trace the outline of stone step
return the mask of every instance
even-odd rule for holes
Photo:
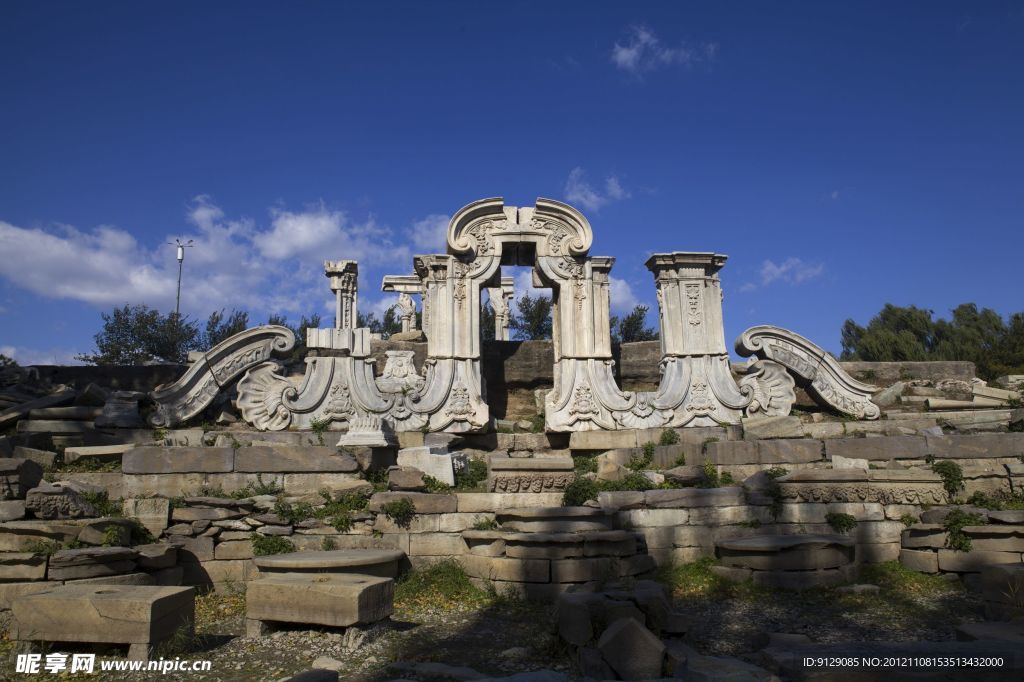
[[[385,618],[393,612],[394,581],[386,577],[358,574],[331,573],[322,575],[270,575],[248,583],[246,593],[247,635],[258,636],[265,633],[266,624],[280,622],[339,627],[373,623]]]
[[[405,559],[405,553],[400,550],[366,549],[340,549],[327,551],[308,551],[257,557],[253,561],[262,574],[357,574],[393,578],[397,576],[400,562]]]
[[[71,463],[81,459],[95,461],[120,461],[123,454],[137,446],[134,444],[113,444],[111,445],[104,445],[69,447],[64,450],[64,458],[65,462]]]
[[[572,533],[576,532],[612,529],[614,517],[612,512],[588,507],[539,507],[503,510],[496,512],[496,518],[503,530],[530,533],[540,532],[547,533]]]
[[[716,555],[723,565],[756,571],[813,571],[823,569],[836,569],[853,564],[855,542],[851,537],[836,535],[759,535],[751,537],[721,540],[716,545]]]

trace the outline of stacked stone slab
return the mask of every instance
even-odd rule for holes
[[[260,576],[246,585],[247,634],[251,637],[263,636],[273,624],[284,623],[337,627],[346,627],[371,624],[390,616],[393,610],[394,579],[405,556],[404,552],[372,550],[339,550],[333,551],[291,553],[257,558]]]
[[[921,521],[902,531],[901,540],[900,563],[914,570],[927,573],[977,574],[992,565],[1024,566],[1024,511],[995,511],[969,507],[954,507],[932,508],[922,514]],[[951,547],[945,521],[947,515],[955,508],[972,515],[978,519],[975,525],[964,526],[961,531],[970,544],[969,549],[965,551]]]
[[[836,585],[854,580],[855,574],[854,540],[838,535],[761,535],[747,538],[719,541],[716,554],[721,565],[712,567],[716,574],[733,581],[751,580],[758,585],[795,590]]]
[[[493,583],[500,589],[511,590],[530,598],[552,600],[562,592],[585,583],[645,575],[654,568],[654,560],[646,554],[642,537],[636,533],[613,529],[614,516],[604,510],[587,507],[551,507],[501,510],[496,513],[499,530],[467,530],[461,533],[468,551],[460,559],[468,575],[476,581]]]
[[[23,642],[63,642],[128,644],[128,658],[147,661],[153,646],[184,631],[191,633],[194,622],[194,590],[189,587],[158,587],[115,585],[90,585],[79,584],[52,587],[16,598],[12,606],[13,617],[12,637]]]

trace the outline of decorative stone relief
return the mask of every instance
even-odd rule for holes
[[[220,390],[242,373],[267,361],[274,355],[284,355],[294,347],[295,340],[293,332],[285,326],[266,325],[245,330],[219,343],[192,364],[182,377],[172,384],[159,386],[151,392],[150,396],[156,404],[156,409],[149,418],[150,424],[156,427],[171,427],[197,415],[211,403]]]
[[[736,352],[742,356],[748,357],[753,355],[759,358],[771,360],[787,368],[816,400],[841,412],[860,419],[877,419],[880,415],[880,408],[871,401],[871,395],[881,389],[874,386],[857,381],[846,372],[835,358],[810,341],[796,333],[779,327],[764,325],[747,329],[736,341]]]
[[[795,381],[783,365],[770,360],[760,360],[753,357],[749,362],[737,368],[745,375],[739,382],[740,387],[750,387],[753,392],[753,399],[747,408],[747,415],[762,414],[769,416],[788,416],[796,400]]]

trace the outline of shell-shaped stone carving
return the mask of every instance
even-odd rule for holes
[[[291,420],[291,412],[285,404],[286,398],[294,399],[297,392],[293,384],[276,373],[279,366],[271,361],[248,370],[238,384],[238,395],[236,406],[244,420],[259,430],[278,431],[287,428]]]
[[[753,392],[753,399],[746,409],[748,415],[759,414],[770,416],[788,416],[796,399],[795,381],[782,365],[770,360],[753,359],[741,368],[745,375],[739,382],[740,387],[750,387]]]

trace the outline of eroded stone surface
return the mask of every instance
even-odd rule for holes
[[[311,624],[340,627],[376,622],[390,615],[393,609],[394,581],[390,578],[350,574],[329,573],[305,576],[291,575],[271,575],[249,583],[246,594],[246,617],[251,620]]]

